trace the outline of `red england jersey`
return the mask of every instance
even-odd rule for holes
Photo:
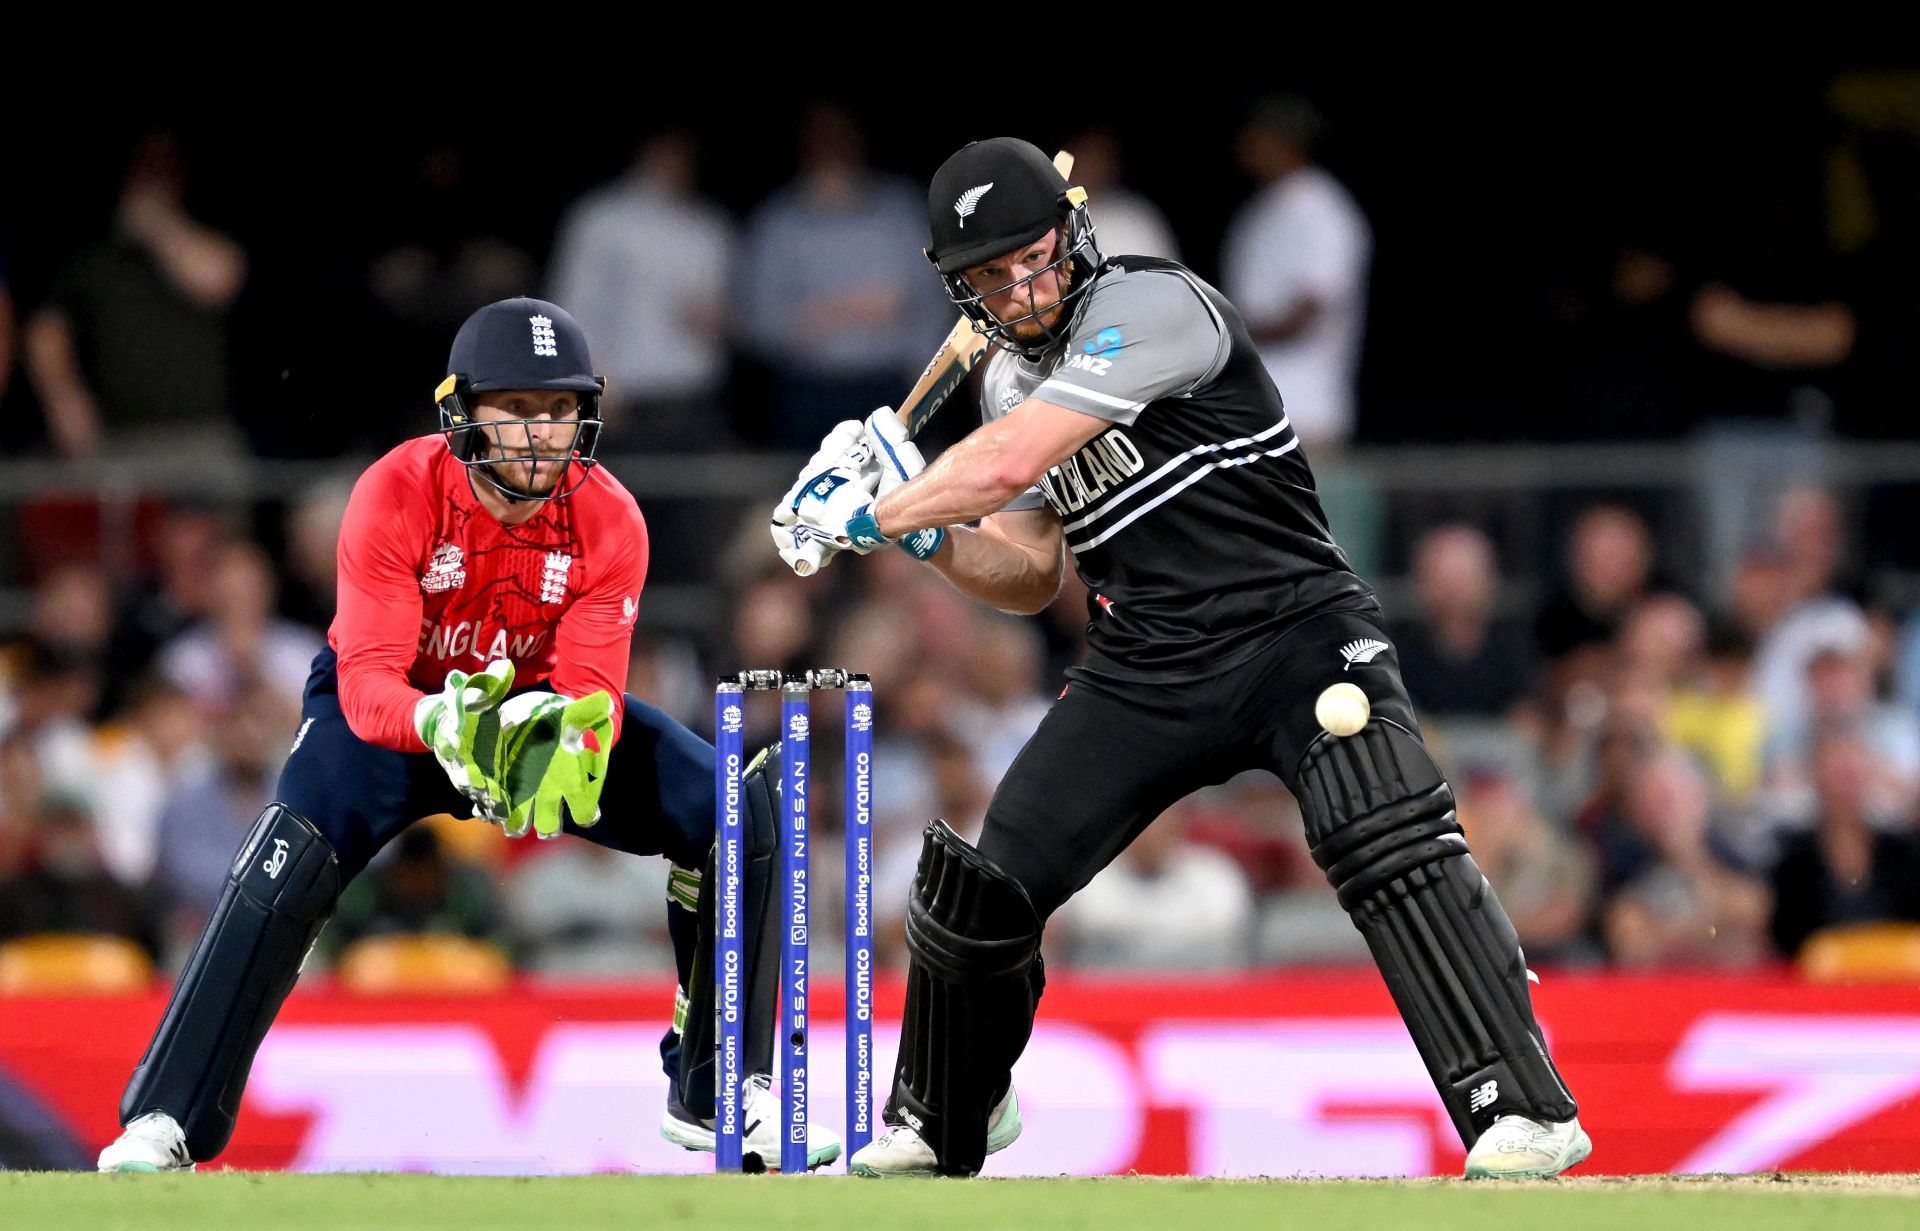
[[[437,434],[404,442],[369,468],[354,487],[339,539],[337,612],[328,637],[339,658],[339,697],[350,727],[362,740],[398,751],[426,751],[412,724],[413,709],[424,693],[440,691],[449,670],[479,671],[498,656],[514,661],[516,690],[539,683],[573,698],[602,689],[619,698],[626,680],[631,636],[649,557],[646,526],[632,495],[604,469],[595,468],[583,485],[563,499],[549,501],[523,526],[506,527],[485,510],[470,486],[467,471]],[[615,704],[616,737],[623,710]],[[571,468],[560,482],[579,477]]]

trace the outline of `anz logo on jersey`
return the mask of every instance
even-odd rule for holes
[[[1112,368],[1112,357],[1121,349],[1123,341],[1121,331],[1117,328],[1110,327],[1101,330],[1092,341],[1083,344],[1082,352],[1068,356],[1063,364],[1065,368],[1086,371],[1095,376],[1105,376]]]
[[[1116,427],[1095,438],[1064,462],[1050,469],[1040,480],[1043,493],[1056,511],[1064,514],[1078,511],[1107,493],[1122,486],[1145,468],[1143,456],[1121,429]]]

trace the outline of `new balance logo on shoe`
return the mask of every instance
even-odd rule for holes
[[[1497,1080],[1489,1080],[1470,1092],[1469,1099],[1469,1106],[1471,1111],[1479,1111],[1493,1104],[1498,1097]]]
[[[1354,665],[1364,665],[1370,663],[1377,655],[1390,648],[1386,642],[1370,639],[1362,639],[1351,642],[1340,648],[1340,653],[1347,662],[1343,670],[1349,669]]]

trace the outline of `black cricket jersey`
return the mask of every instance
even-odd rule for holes
[[[1379,612],[1377,600],[1333,541],[1308,468],[1277,391],[1237,311],[1226,298],[1177,262],[1127,255],[1106,261],[1076,310],[1068,336],[1034,362],[1000,349],[988,361],[980,387],[982,419],[997,419],[1031,396],[1113,424],[1006,508],[1011,511],[1049,506],[1060,517],[1075,567],[1090,589],[1087,673],[1140,681],[1201,679],[1243,663],[1304,618],[1330,611]]]

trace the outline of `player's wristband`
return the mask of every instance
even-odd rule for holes
[[[872,511],[872,505],[868,505],[848,521],[845,532],[854,548],[864,552],[884,545],[896,543],[905,551],[916,559],[924,561],[933,556],[945,542],[946,530],[942,527],[933,527],[911,532],[897,540],[887,537],[880,531]]]
[[[945,527],[932,527],[907,534],[900,539],[898,545],[917,560],[926,561],[937,553],[946,540],[947,534]]]
[[[880,531],[873,513],[873,504],[868,504],[846,522],[845,532],[852,546],[857,550],[864,552],[896,542]]]

